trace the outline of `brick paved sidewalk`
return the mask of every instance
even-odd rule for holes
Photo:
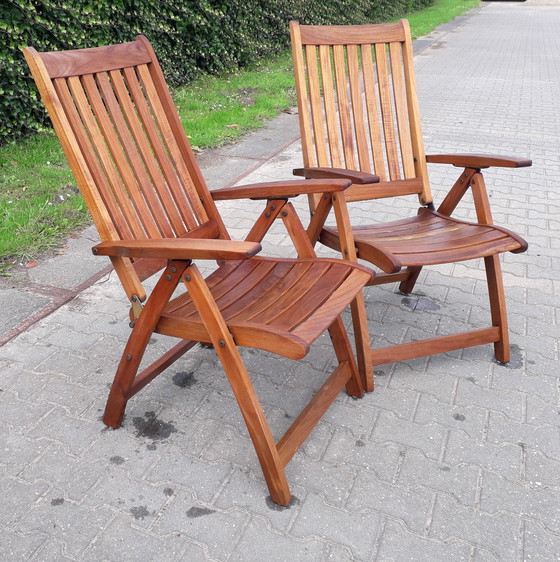
[[[530,240],[527,254],[504,256],[504,276],[509,306],[513,357],[508,367],[493,362],[491,345],[382,367],[377,372],[377,391],[357,401],[342,394],[286,469],[296,501],[286,510],[269,503],[258,463],[231,392],[212,350],[196,349],[131,400],[122,429],[107,430],[99,418],[127,334],[127,303],[113,275],[107,276],[0,348],[0,560],[134,560],[429,561],[558,560],[560,551],[559,324],[560,318],[559,203],[560,149],[560,7],[496,2],[474,11],[455,30],[433,35],[434,43],[415,59],[427,152],[499,153],[533,157],[533,168],[490,170],[486,175],[496,222],[519,232]],[[366,294],[372,339],[380,344],[476,326],[486,321],[486,291],[483,271],[478,263],[465,263],[424,270],[415,294],[404,298],[391,287],[370,287]],[[280,435],[327,371],[333,359],[320,341],[304,361],[292,362],[266,353],[243,351],[274,432]],[[243,182],[290,178],[290,170],[300,164],[300,145],[295,141],[267,162],[258,161]],[[243,237],[261,205],[219,203],[233,234]],[[430,166],[436,198],[453,182],[456,170]],[[271,235],[266,250],[284,255],[291,251],[286,237],[280,229]],[[352,211],[356,221],[365,220],[372,209],[363,205]],[[403,210],[375,202],[388,218]],[[155,354],[168,344],[161,335],[153,340]]]

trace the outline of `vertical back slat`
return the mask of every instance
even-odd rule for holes
[[[347,50],[348,72],[352,105],[352,112],[359,166],[360,171],[371,173],[371,167],[364,120],[365,116],[362,98],[361,76],[358,53],[358,49],[356,45],[348,45]]]
[[[193,210],[196,209],[205,215],[205,211],[202,208],[196,194],[196,189],[184,162],[171,127],[169,123],[156,88],[153,83],[148,69],[144,64],[137,67],[143,90],[150,105],[153,120],[157,125],[160,134],[181,185],[180,191],[174,193],[176,200],[182,198],[188,204],[179,204],[178,207],[182,217],[189,230],[197,226],[197,219]]]
[[[402,53],[401,43],[389,43],[389,50],[391,65],[391,72],[397,119],[397,124],[399,135],[399,143],[401,152],[402,164],[405,178],[415,177],[415,173],[410,131],[410,125],[408,117],[408,106],[401,53]]]
[[[107,209],[113,223],[120,236],[130,239],[133,235],[128,223],[122,212],[121,208],[117,205],[111,188],[98,160],[85,124],[76,106],[80,102],[72,96],[66,78],[58,78],[53,81],[54,88],[62,103],[67,118],[85,161],[98,189],[98,193]],[[82,99],[81,112],[84,112]]]
[[[340,141],[336,116],[336,109],[333,91],[331,56],[331,52],[328,46],[321,45],[319,48],[320,66],[321,70],[323,97],[324,101],[325,117],[327,125],[328,143],[331,156],[331,165],[334,167],[342,167],[342,163],[340,151]]]
[[[329,166],[329,161],[323,119],[323,112],[321,100],[321,90],[319,76],[319,70],[317,64],[317,51],[315,47],[306,46],[307,77],[309,90],[309,98],[311,111],[314,142],[317,159],[319,166]]]
[[[309,110],[307,82],[305,74],[305,64],[301,42],[301,33],[299,27],[295,22],[290,22],[290,31],[294,47],[292,51],[298,107],[298,114],[302,143],[302,147],[304,166],[312,167],[316,166],[316,162],[314,152],[312,149],[313,143],[311,132],[311,120]]]
[[[119,173],[122,184],[122,195],[121,206],[129,206],[131,214],[135,214],[138,219],[142,224],[144,231],[139,237],[140,238],[160,235],[153,220],[149,215],[149,210],[139,190],[137,180],[126,154],[126,150],[118,136],[113,122],[104,101],[110,106],[110,100],[104,100],[100,91],[94,75],[84,75],[81,81],[88,99],[109,151],[109,155],[115,169],[115,175]]]
[[[375,49],[379,96],[380,100],[386,151],[388,164],[389,174],[391,180],[400,179],[399,159],[398,155],[396,134],[394,124],[390,84],[389,72],[386,55],[386,46],[383,42],[375,45]]]
[[[180,217],[174,206],[165,205],[160,194],[165,193],[166,188],[161,171],[154,156],[154,151],[144,130],[137,111],[123,78],[121,71],[110,71],[110,76],[113,88],[128,124],[130,131],[134,138],[138,152],[138,156],[141,160],[149,179],[143,191],[157,224],[164,237],[180,236],[185,231]]]
[[[182,187],[171,163],[167,152],[159,132],[154,121],[148,102],[142,90],[138,77],[134,68],[125,68],[123,72],[126,85],[133,101],[140,120],[148,139],[155,158],[163,176],[160,180],[164,186],[159,192],[159,196],[178,235],[184,234],[188,229],[179,210],[183,206],[189,206],[188,200],[182,192]]]
[[[100,124],[94,114],[90,101],[81,81],[78,77],[69,77],[68,84],[76,102],[79,111],[97,154],[99,161],[106,176],[115,200],[119,207],[130,231],[134,238],[142,238],[146,235],[144,229],[130,203],[129,197],[124,187],[123,182],[115,165]]]
[[[120,166],[125,167],[132,180],[126,182],[126,189],[134,200],[136,210],[146,227],[147,233],[150,238],[157,238],[171,233],[167,222],[166,228],[161,228],[159,223],[165,222],[158,202],[154,195],[154,189],[143,162],[137,145],[131,133],[130,124],[125,119],[122,108],[117,99],[108,74],[103,72],[96,75],[96,81],[104,102],[107,113],[117,134],[117,141],[126,162]]]
[[[346,69],[345,50],[342,45],[335,45],[333,48],[333,55],[335,71],[336,85],[336,89],[341,135],[345,160],[345,167],[349,169],[356,169],[354,140],[351,121],[349,97],[348,96],[348,83]]]
[[[379,110],[377,97],[372,54],[372,44],[361,45],[362,63],[362,69],[364,77],[365,95],[371,148],[374,167],[374,173],[380,177],[383,182],[387,177],[383,152],[383,147],[379,119]]]

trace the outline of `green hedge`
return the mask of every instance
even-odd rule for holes
[[[350,24],[380,22],[431,5],[434,0],[152,0],[3,0],[0,15],[0,145],[45,127],[49,124],[20,49],[28,45],[43,51],[89,47],[132,40],[139,33],[145,34],[153,43],[168,80],[174,86],[185,84],[201,73],[216,73],[242,67],[259,58],[286,48],[289,42],[288,23],[291,18],[309,24]]]

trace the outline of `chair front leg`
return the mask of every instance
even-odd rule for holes
[[[131,395],[131,391],[135,377],[149,341],[163,309],[171,297],[181,279],[182,274],[188,265],[188,261],[172,261],[164,271],[135,323],[126,345],[111,387],[103,418],[104,423],[111,427],[116,428],[121,425],[127,402]]]
[[[185,285],[204,323],[233,391],[251,438],[273,501],[284,506],[289,504],[291,496],[283,465],[276,445],[253,386],[238,349],[224,319],[205,282],[197,267],[193,264],[187,270],[184,276]]]

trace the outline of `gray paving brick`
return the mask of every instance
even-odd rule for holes
[[[394,442],[377,443],[367,439],[363,436],[357,439],[347,431],[339,430],[335,434],[324,456],[325,462],[343,464],[356,465],[368,471],[373,471],[379,479],[391,480],[397,468],[404,447]]]
[[[300,538],[308,538],[328,536],[333,541],[350,549],[357,559],[370,559],[374,552],[377,535],[380,529],[381,517],[375,513],[354,512],[337,508],[327,503],[315,494],[310,494],[304,501],[296,520],[291,530],[291,534]]]
[[[547,560],[557,560],[560,549],[560,536],[555,533],[550,533],[541,523],[528,520],[524,522],[524,545],[523,552],[524,560],[530,561]]]
[[[265,560],[285,560],[306,562],[310,560],[326,560],[330,546],[326,543],[317,539],[299,540],[284,536],[269,529],[263,521],[257,518],[253,518],[245,530],[241,539],[228,560],[240,562],[261,562]],[[253,549],[255,544],[261,545],[257,550]]]
[[[469,439],[458,431],[450,434],[449,439],[446,445],[443,461],[451,465],[466,464],[478,467],[501,474],[505,477],[513,480],[519,477],[521,468],[521,460],[522,448],[516,443],[492,443],[476,441]]]
[[[0,529],[0,559],[7,561],[29,560],[33,555],[45,542],[46,536],[40,533],[20,534]]]
[[[356,483],[348,499],[347,506],[350,510],[361,511],[371,511],[404,521],[407,527],[414,532],[421,533],[425,530],[431,510],[433,500],[435,495],[433,491],[418,486],[411,489],[408,483],[404,486],[391,484],[381,481],[371,474],[361,472],[358,476]]]
[[[399,562],[406,560],[417,562],[445,562],[451,560],[455,561],[470,560],[472,548],[469,544],[458,541],[451,541],[441,542],[410,532],[401,522],[388,520],[385,525],[383,534],[377,555],[377,559],[386,562]]]
[[[83,560],[109,560],[130,561],[151,560],[156,561],[189,560],[183,557],[185,549],[190,546],[180,535],[170,535],[164,539],[134,527],[126,517],[118,516],[113,519],[108,527],[97,537],[84,554]]]
[[[68,415],[62,410],[58,408],[54,408],[42,419],[40,424],[36,425],[28,434],[31,438],[45,438],[66,445],[73,454],[79,454],[97,437],[104,427],[100,422],[96,423],[79,419]],[[76,435],[80,435],[80,439],[76,440]]]
[[[100,462],[86,463],[79,459],[65,453],[64,448],[53,444],[43,455],[23,470],[21,474],[22,478],[31,481],[35,480],[56,486],[64,491],[65,497],[78,502],[82,499],[85,493],[96,484],[101,475],[105,473],[107,469],[106,463]]]
[[[485,473],[483,479],[480,503],[481,510],[494,514],[505,512],[520,515],[526,520],[531,519],[538,521],[550,532],[560,535],[560,511],[558,507],[560,503],[560,491],[543,486],[529,485],[510,481],[490,473]]]
[[[0,481],[2,484],[2,510],[0,510],[0,525],[7,527],[11,526],[28,511],[32,506],[47,490],[48,486],[43,483],[28,483],[12,477],[4,475],[0,475]]]
[[[122,471],[114,468],[106,471],[96,485],[88,491],[82,502],[83,505],[94,509],[98,509],[109,506],[129,516],[138,527],[146,528],[150,526],[168,501],[171,494],[167,484],[154,485],[144,481],[139,481],[132,479]]]
[[[445,434],[445,429],[441,426],[433,423],[425,424],[419,424],[393,417],[392,415],[381,412],[379,416],[371,436],[372,440],[380,442],[394,442],[409,447],[413,447],[422,450],[427,457],[435,459],[439,458]]]
[[[464,464],[452,465],[431,460],[425,457],[420,451],[413,449],[407,449],[402,457],[402,464],[400,465],[396,482],[402,486],[406,486],[411,488],[424,487],[430,490],[451,495],[458,502],[467,506],[473,506],[476,498],[479,471],[477,467]]]
[[[52,489],[33,510],[21,519],[15,530],[25,532],[40,531],[51,536],[64,544],[64,550],[71,556],[75,557],[79,556],[95,537],[110,521],[113,513],[106,509],[91,510],[79,505],[63,499],[60,490]]]
[[[521,526],[521,518],[517,515],[507,514],[491,515],[480,510],[459,505],[449,497],[439,496],[434,511],[429,533],[429,537],[441,541],[446,541],[457,539],[490,551],[499,560],[512,560],[516,558],[519,547],[519,533]]]
[[[468,380],[468,378],[459,380],[455,400],[455,404],[460,407],[467,407],[471,405],[498,411],[503,412],[509,419],[516,420],[520,420],[522,416],[523,401],[523,397],[522,393],[515,390],[507,390],[501,391],[477,384],[475,380]]]
[[[0,392],[0,425],[13,428],[16,431],[24,431],[46,415],[54,406],[47,404],[35,404],[15,398],[9,391]]]
[[[517,443],[522,447],[533,448],[547,454],[550,458],[560,459],[560,428],[546,425],[536,426],[532,426],[511,420],[500,414],[492,412],[490,416],[488,434],[488,441],[492,443]]]
[[[14,476],[18,475],[30,462],[37,458],[49,447],[49,442],[42,440],[33,440],[21,435],[9,433],[3,430],[0,434],[0,465],[4,466],[7,474]]]
[[[248,514],[234,509],[223,512],[211,507],[194,502],[189,493],[175,496],[153,528],[154,532],[161,536],[166,536],[173,533],[180,533],[184,537],[198,544],[202,544],[206,546],[211,557],[220,560],[224,560],[229,556],[247,524],[249,518]]]
[[[293,485],[290,479],[290,489],[292,494],[292,500],[288,508],[280,507],[272,502],[266,491],[266,484],[262,475],[251,473],[241,468],[236,468],[226,481],[219,495],[213,504],[220,509],[227,510],[234,507],[265,519],[270,527],[276,531],[286,533],[300,508],[301,501],[307,492],[297,484]],[[290,464],[287,469],[290,470]],[[292,474],[288,473],[290,478]]]
[[[486,423],[486,412],[483,408],[466,406],[458,407],[443,403],[430,396],[423,395],[420,399],[414,418],[414,422],[422,424],[436,423],[451,429],[461,431],[467,434],[471,438],[476,439],[481,437]]]
[[[169,447],[162,450],[160,459],[151,469],[146,478],[149,482],[158,483],[176,483],[192,491],[196,499],[209,503],[217,493],[222,483],[231,471],[232,467],[229,463],[221,462],[207,462],[185,454],[178,450]]]

